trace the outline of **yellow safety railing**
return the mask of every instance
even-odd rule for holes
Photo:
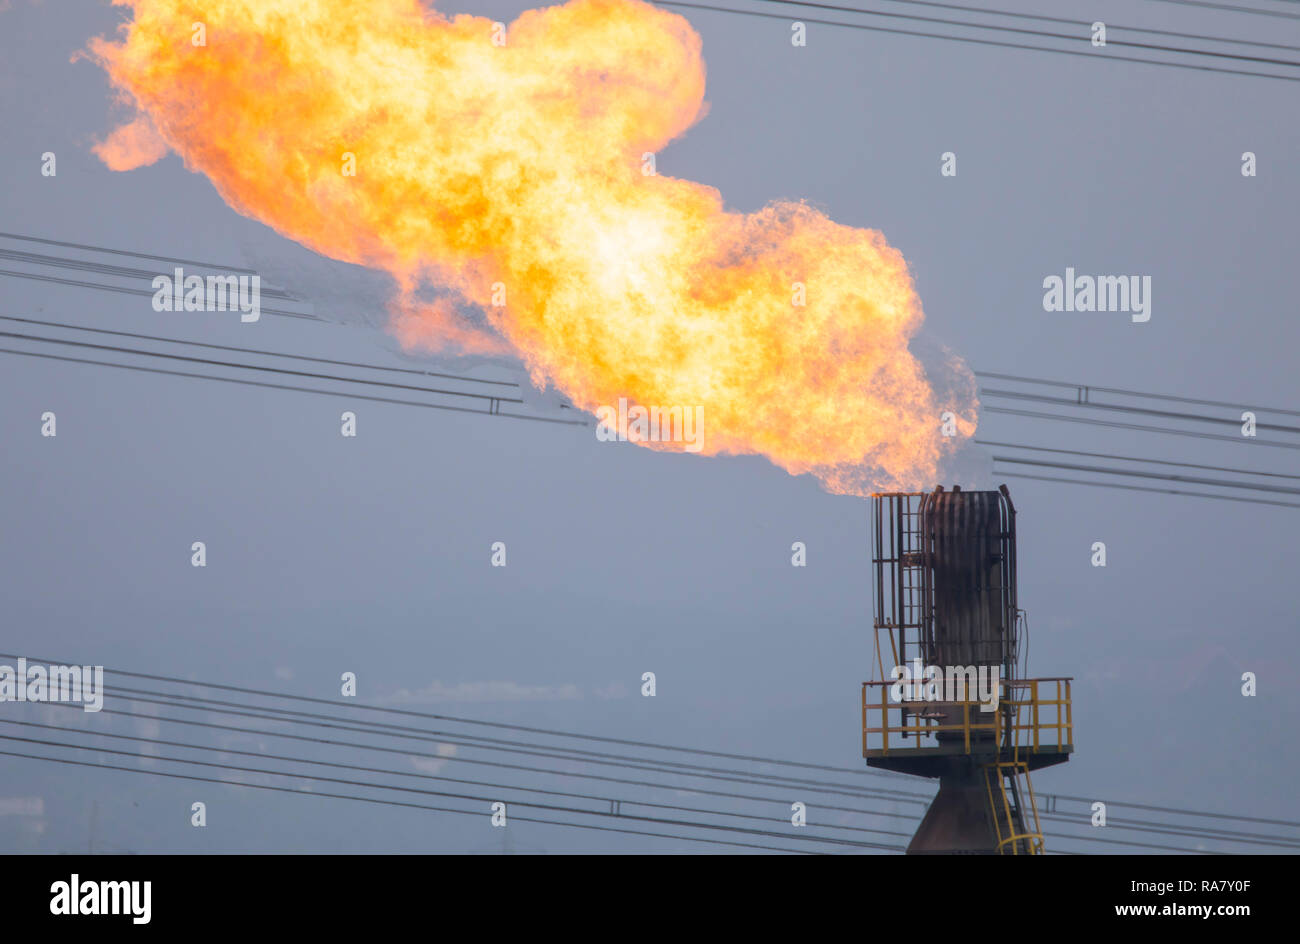
[[[894,681],[863,682],[862,692],[863,756],[887,756],[892,749],[938,747],[937,743],[921,743],[941,733],[961,733],[965,752],[970,754],[972,735],[994,748],[1011,747],[1014,761],[1019,761],[1021,750],[1031,753],[1072,747],[1072,718],[1070,677],[1001,681],[998,707],[992,711],[983,711],[981,701],[972,698],[939,701],[919,700],[893,701],[890,696]],[[980,738],[980,732],[988,732],[992,737]]]
[[[1010,711],[1007,719],[1014,759],[1018,760],[1021,748],[1033,753],[1038,753],[1041,747],[1053,747],[1072,746],[1072,709],[1070,697],[1070,677],[1012,681],[1009,685],[1015,695],[1009,700]],[[1028,719],[1021,721],[1022,710],[1027,710]],[[1043,735],[1055,735],[1049,739]]]

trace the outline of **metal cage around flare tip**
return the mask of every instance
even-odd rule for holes
[[[999,492],[936,491],[918,494],[892,493],[873,496],[875,595],[875,628],[889,630],[894,639],[897,665],[918,657],[927,665],[1000,665],[1004,678],[1015,678],[1019,621],[1016,592],[1015,511],[1005,487]]]

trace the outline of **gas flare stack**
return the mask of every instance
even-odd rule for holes
[[[1006,485],[995,491],[945,491],[941,485],[931,493],[884,493],[872,495],[875,656],[880,679],[862,684],[863,751],[867,766],[938,779],[938,792],[908,846],[907,854],[1043,854],[1043,840],[1029,772],[1067,761],[1073,749],[1069,677],[1026,679],[1027,620],[1017,605],[1015,511]]]

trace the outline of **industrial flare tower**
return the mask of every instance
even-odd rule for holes
[[[1042,854],[1043,842],[1029,772],[1067,761],[1073,749],[1069,677],[1027,679],[1027,622],[1017,605],[1015,510],[1005,484],[997,491],[936,490],[931,493],[889,493],[873,495],[874,632],[877,679],[862,684],[863,751],[868,766],[939,779],[940,788],[907,849],[908,854]],[[997,699],[991,711],[987,688],[981,700],[975,677],[988,680]],[[924,671],[919,684],[904,683],[919,665]]]

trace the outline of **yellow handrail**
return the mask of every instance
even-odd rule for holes
[[[1072,747],[1072,711],[1069,677],[1003,681],[1004,696],[999,700],[1003,710],[995,711],[989,723],[972,722],[972,708],[983,704],[976,699],[941,701],[908,700],[890,703],[888,690],[896,683],[888,681],[864,682],[862,691],[863,743],[864,757],[876,754],[887,755],[891,748],[891,733],[905,740],[910,736],[920,739],[943,733],[961,733],[965,752],[970,754],[972,732],[989,731],[998,746],[1005,740],[1012,745],[1017,760],[1022,736],[1033,754],[1047,748],[1058,749]],[[961,708],[961,722],[945,723],[921,713],[921,709],[941,705],[952,709]],[[1042,698],[1040,683],[1054,682],[1054,698]],[[869,695],[869,688],[879,689],[880,697],[878,705]],[[880,748],[871,748],[871,735],[881,735]],[[1021,722],[1020,708],[1029,708],[1029,720]],[[872,725],[875,710],[880,711],[880,724]],[[896,724],[890,711],[898,711]]]

